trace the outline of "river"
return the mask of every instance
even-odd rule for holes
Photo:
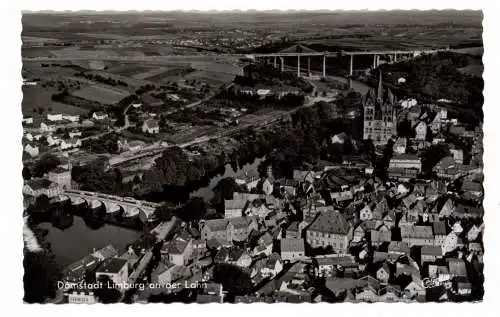
[[[46,229],[48,233],[45,237],[45,241],[50,243],[52,250],[56,257],[56,261],[60,266],[64,267],[82,258],[92,252],[94,248],[98,249],[110,244],[121,253],[125,250],[126,246],[139,238],[142,232],[106,224],[101,224],[98,226],[89,226],[84,219],[78,216],[73,216],[72,224],[69,228],[61,229],[54,227],[51,223],[45,222],[39,224],[37,228]]]
[[[239,174],[247,172],[251,170],[256,170],[261,162],[265,160],[265,156],[261,158],[257,158],[252,162],[244,165],[234,170],[230,164],[225,165],[224,173],[219,175],[214,176],[210,181],[209,185],[205,186],[194,191],[190,195],[190,197],[203,197],[208,202],[213,196],[213,189],[218,183],[222,179],[229,177],[234,177]]]

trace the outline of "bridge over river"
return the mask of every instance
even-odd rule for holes
[[[123,210],[124,217],[133,217],[138,215],[143,222],[150,221],[154,218],[154,212],[161,204],[135,199],[130,197],[123,197],[93,192],[77,190],[66,190],[58,197],[62,200],[70,199],[73,205],[78,205],[83,203],[87,203],[89,207],[94,208],[105,207],[107,213],[115,213]]]

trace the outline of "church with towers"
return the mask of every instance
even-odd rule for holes
[[[372,88],[363,99],[363,139],[366,140],[371,139],[374,145],[385,145],[396,133],[397,119],[395,106],[396,100],[390,89],[384,92],[382,78],[382,72],[380,74],[377,91]]]

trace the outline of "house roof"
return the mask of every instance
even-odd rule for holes
[[[317,261],[318,265],[332,265],[349,266],[356,265],[356,260],[354,256],[350,255],[343,255],[341,256],[318,256],[314,259]]]
[[[300,238],[283,238],[285,239],[281,239],[280,246],[281,244],[281,252],[304,252],[305,248],[304,244],[304,240]]]
[[[144,123],[147,127],[147,128],[151,129],[155,128],[159,128],[159,125],[158,120],[154,119],[149,119],[144,122]]]
[[[189,243],[189,241],[182,239],[175,239],[168,244],[168,249],[167,249],[169,254],[182,254],[185,250]]]
[[[389,231],[383,231],[371,230],[371,241],[374,242],[390,242],[391,240],[391,232]]]
[[[224,200],[224,205],[225,209],[244,209],[247,204],[248,201],[245,199],[234,199],[230,200]]]
[[[452,156],[447,156],[443,158],[434,166],[434,169],[447,169],[453,167],[455,167],[457,164]]]
[[[433,238],[432,227],[428,226],[419,226],[407,225],[403,225],[400,227],[401,231],[401,237],[418,238]]]
[[[394,155],[391,159],[391,161],[403,160],[408,161],[406,160],[419,161],[419,163],[421,159],[415,154],[411,154],[405,153],[407,154],[398,154]]]
[[[462,190],[465,191],[471,191],[482,192],[482,185],[479,183],[465,180],[462,185]]]
[[[97,251],[93,254],[102,256],[104,258],[109,258],[113,257],[118,256],[118,252],[112,245],[108,245]]]
[[[462,259],[454,258],[447,258],[446,260],[448,263],[449,270],[450,274],[451,274],[459,276],[467,276],[467,272],[465,263]]]
[[[340,234],[344,235],[348,233],[351,227],[351,225],[347,222],[345,218],[341,213],[333,211],[320,212],[321,213],[311,225],[308,230],[312,231],[316,231],[328,233]]]
[[[440,256],[442,256],[442,248],[439,246],[433,246],[423,245],[421,249],[421,255]]]
[[[455,208],[454,212],[458,214],[462,214],[479,215],[479,216],[483,214],[484,211],[482,207],[477,207],[469,206],[461,204],[457,204],[456,208]]]
[[[411,253],[410,252],[410,248],[408,244],[408,243],[400,241],[392,241],[389,243],[388,250],[389,253],[394,252],[399,252],[407,254]]]
[[[227,226],[229,222],[229,219],[211,219],[205,221],[205,225],[212,231],[219,231],[226,230]]]
[[[294,231],[298,231],[299,223],[298,221],[294,221],[292,222],[291,222],[289,226],[288,226],[286,230],[289,231],[287,230]]]
[[[27,185],[32,189],[35,190],[44,189],[42,188],[47,188],[53,183],[49,180],[44,178],[35,178],[37,179],[32,179],[27,181]]]
[[[97,272],[110,273],[117,273],[128,263],[127,260],[118,258],[108,258],[103,261],[99,267],[98,266]]]
[[[444,221],[435,221],[437,222],[433,222],[433,231],[434,235],[447,235],[446,224]]]

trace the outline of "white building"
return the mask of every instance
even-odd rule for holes
[[[67,114],[62,116],[62,119],[67,120],[73,122],[78,122],[80,120],[80,116],[78,115],[73,115]]]
[[[60,112],[59,114],[47,114],[47,120],[51,121],[52,122],[62,121],[63,120],[63,116]]]
[[[33,124],[33,118],[31,117],[25,117],[22,119],[22,123],[25,124]]]
[[[96,270],[96,280],[98,281],[102,276],[106,276],[119,287],[123,286],[128,279],[129,275],[128,268],[128,264],[127,260],[118,258],[109,258],[104,260]]]

